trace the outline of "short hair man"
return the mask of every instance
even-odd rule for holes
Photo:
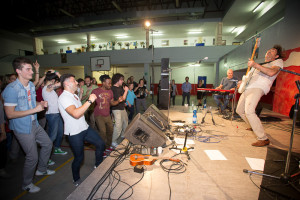
[[[44,110],[47,105],[47,101],[41,101],[40,103],[36,103],[36,99],[35,86],[31,81],[33,73],[32,66],[32,62],[28,59],[23,57],[19,57],[13,60],[13,66],[18,76],[17,80],[9,84],[5,89],[3,93],[4,103],[4,107],[6,115],[9,120],[10,129],[14,131],[14,134],[22,147],[26,155],[23,171],[23,181],[22,188],[31,193],[37,192],[41,189],[32,183],[35,169],[38,164],[36,174],[37,175],[51,175],[55,173],[55,171],[46,169],[52,148],[52,142],[43,128],[38,124],[36,113]],[[38,155],[37,144],[38,142],[41,148],[39,157]]]
[[[93,84],[92,83],[92,77],[90,76],[86,76],[84,80],[85,84],[85,85],[82,86],[82,92],[79,96],[81,97],[81,103],[84,104],[88,99],[91,93],[94,89],[98,88],[98,86]],[[91,105],[88,109],[86,113],[85,112],[85,117],[90,126],[92,126],[92,128],[95,128],[95,121],[93,111],[94,109],[94,105]]]
[[[115,106],[111,107],[115,122],[112,140],[112,146],[115,147],[118,145],[118,140],[119,136],[124,137],[124,132],[128,125],[128,118],[127,113],[125,109],[125,103],[120,103]],[[112,80],[112,85],[113,83],[112,89],[115,102],[116,101],[122,99],[122,101],[125,101],[128,92],[128,88],[125,84],[123,87],[124,80],[124,76],[119,73],[117,73],[113,75]]]
[[[76,187],[81,183],[80,174],[80,166],[83,160],[84,156],[84,140],[96,146],[95,157],[96,157],[95,166],[96,168],[103,160],[103,155],[105,144],[96,131],[87,124],[85,120],[84,113],[89,107],[97,98],[95,94],[91,94],[88,98],[86,102],[82,105],[79,98],[75,93],[77,89],[78,85],[77,81],[75,79],[74,75],[70,74],[65,74],[61,76],[61,83],[64,89],[63,93],[59,97],[58,102],[59,110],[61,114],[64,121],[64,134],[68,135],[68,139],[74,155],[74,159],[72,165],[73,182]]]
[[[187,96],[187,102],[189,106],[190,104],[190,95],[192,88],[191,83],[189,83],[189,77],[187,77],[189,76],[185,77],[185,81],[182,85],[182,105],[183,107],[185,103],[185,99]]]
[[[222,78],[220,85],[214,89],[225,90],[235,90],[235,88],[237,84],[235,80],[237,79],[233,77],[233,71],[232,69],[228,69],[227,72],[227,77]],[[230,99],[232,99],[233,95],[234,94],[229,94],[226,93],[222,94],[216,94],[214,95],[214,99],[217,105],[218,109],[222,112],[225,110],[228,104]],[[221,100],[221,99],[223,99],[223,106]]]
[[[264,129],[258,116],[256,115],[255,110],[258,103],[263,95],[267,95],[274,81],[279,73],[281,68],[283,68],[282,49],[280,45],[275,45],[265,53],[265,60],[266,64],[259,64],[250,59],[248,62],[248,66],[252,67],[249,73],[253,74],[245,90],[240,97],[239,100],[236,111],[247,124],[250,125],[253,131],[257,137],[257,141],[251,145],[258,147],[269,145],[270,141],[264,131]]]
[[[111,91],[112,84],[111,83],[111,78],[107,75],[103,75],[99,78],[102,83],[102,86],[92,91],[92,94],[94,94],[97,96],[96,103],[94,111],[95,120],[100,133],[101,138],[105,141],[106,147],[108,150],[112,150],[110,148],[112,141],[113,128],[113,124],[110,113],[110,107],[118,104],[123,101],[121,97],[116,101],[114,101],[112,89]]]

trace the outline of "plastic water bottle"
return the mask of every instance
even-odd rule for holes
[[[206,98],[204,100],[203,107],[205,110],[206,106]]]
[[[192,119],[193,124],[196,124],[197,122],[197,111],[195,108],[193,111],[193,121]]]

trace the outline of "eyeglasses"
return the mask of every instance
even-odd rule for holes
[[[79,100],[77,96],[77,95],[74,94],[74,98],[77,100]]]

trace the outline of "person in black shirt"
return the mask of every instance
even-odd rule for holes
[[[147,93],[149,95],[150,93],[144,85],[144,79],[140,79],[139,81],[139,85],[134,89],[134,91],[137,97],[136,102],[136,109],[137,113],[140,113],[141,109],[140,111],[140,106],[142,106],[145,112],[147,108],[146,97]]]
[[[202,100],[205,94],[203,91],[197,91],[197,94],[198,106],[202,106]],[[204,81],[200,79],[198,83],[197,88],[205,88],[205,86],[203,82]]]
[[[128,118],[127,113],[125,109],[125,102],[122,102],[114,106],[111,107],[111,108],[115,121],[113,133],[112,142],[112,146],[115,147],[119,144],[118,143],[117,141],[120,136],[124,138],[124,132],[128,125]],[[120,97],[122,97],[123,101],[125,101],[128,92],[128,88],[125,84],[123,87],[124,80],[124,76],[119,73],[117,73],[113,75],[112,79],[112,83],[113,85],[111,89],[113,93],[114,99],[114,101],[119,101]]]

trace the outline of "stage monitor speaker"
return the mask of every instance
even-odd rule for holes
[[[164,133],[158,128],[150,122],[148,121],[146,117],[138,113],[132,121],[128,126],[124,134],[125,138],[129,140],[132,143],[138,145],[143,145],[147,147],[158,147],[164,145],[167,139]]]
[[[164,114],[153,104],[148,107],[148,109],[144,112],[143,116],[144,115],[145,117],[150,116],[147,118],[149,122],[150,121],[159,128],[164,131],[166,129],[167,129],[169,124],[168,117]]]

